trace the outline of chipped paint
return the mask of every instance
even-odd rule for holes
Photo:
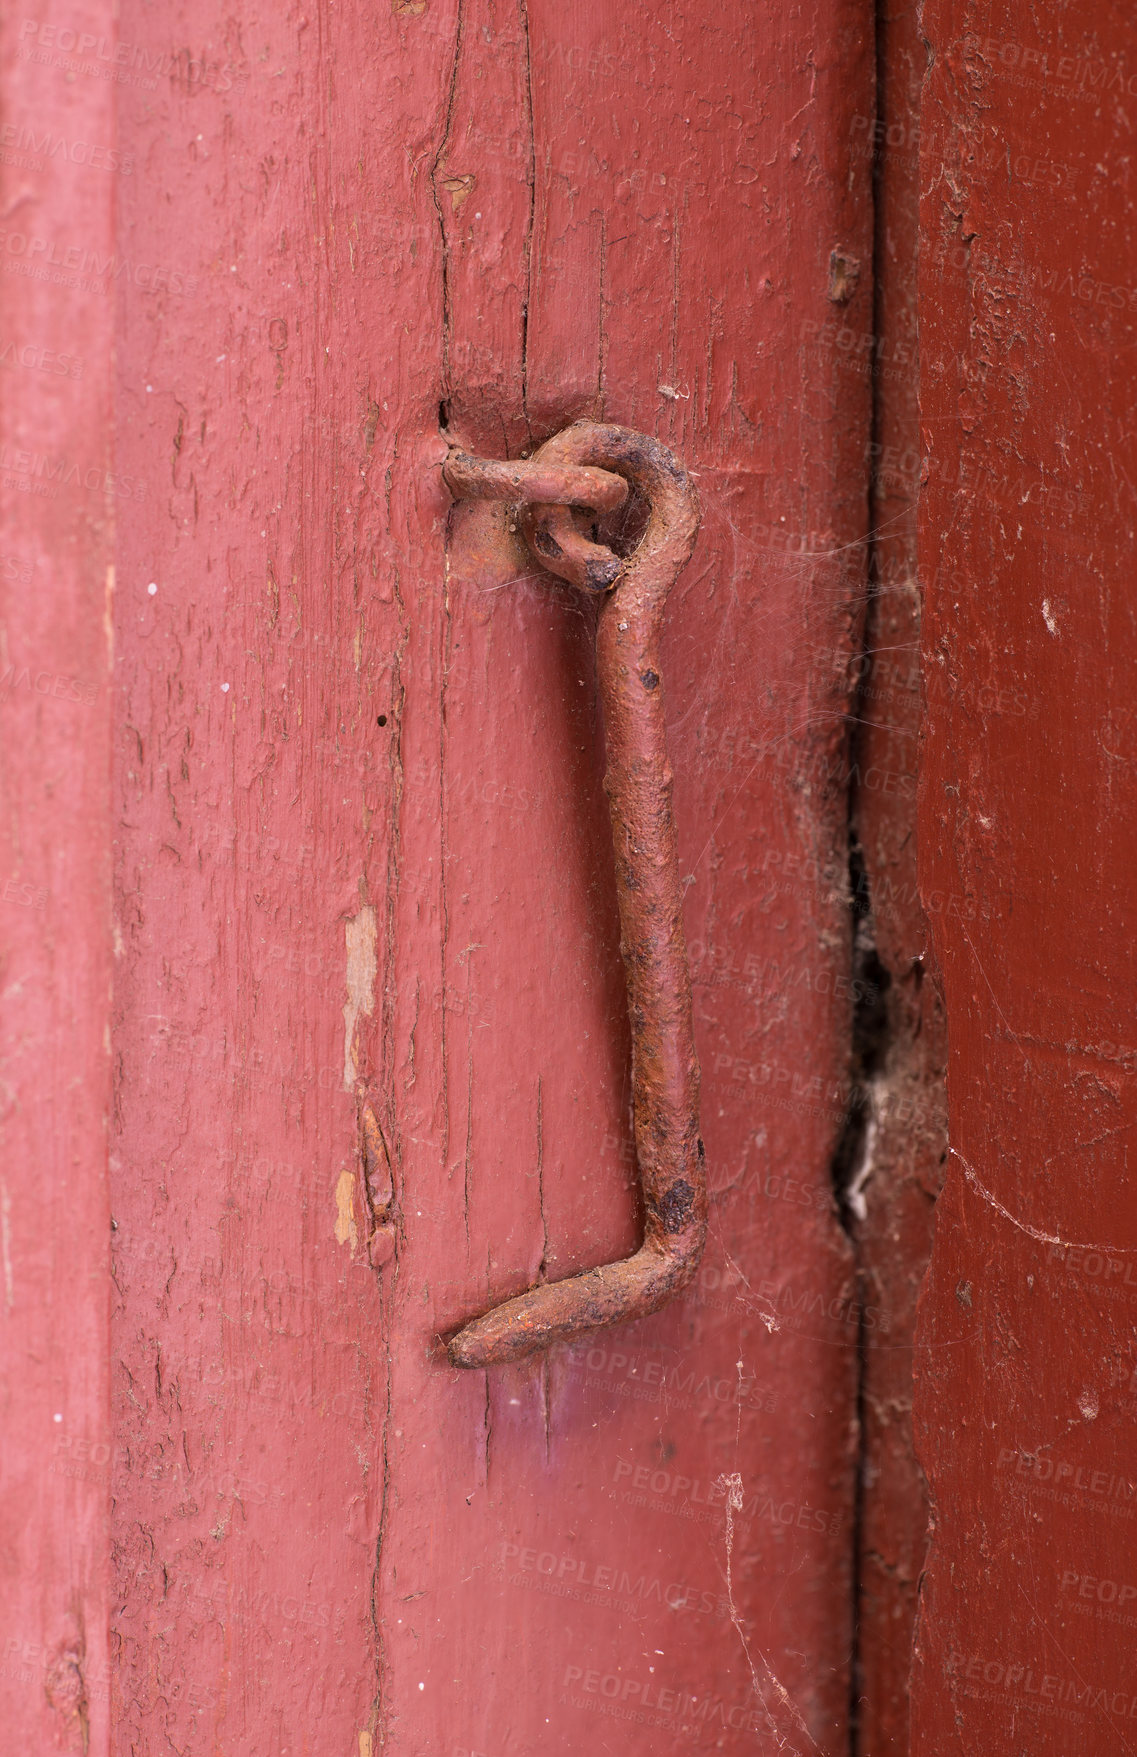
[[[338,1244],[350,1244],[353,1253],[358,1243],[358,1234],[354,1213],[354,1178],[351,1172],[345,1169],[340,1172],[335,1189],[336,1211],[335,1236]]]
[[[11,1258],[11,1199],[6,1184],[0,1182],[0,1249],[2,1256],[6,1306],[10,1312],[14,1304],[14,1281]]]
[[[345,931],[347,954],[346,979],[348,998],[343,1010],[345,1027],[344,1062],[344,1090],[352,1090],[356,1077],[355,1033],[359,1015],[369,1016],[373,1010],[377,969],[376,948],[377,922],[374,906],[365,905],[358,914],[347,921]]]
[[[114,663],[114,600],[116,580],[116,572],[114,563],[109,563],[106,568],[105,579],[103,625],[106,648],[106,660],[108,667]]]

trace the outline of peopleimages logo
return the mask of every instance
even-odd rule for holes
[[[502,1544],[498,1567],[506,1572],[511,1586],[535,1586],[556,1596],[579,1598],[594,1604],[613,1602],[625,1609],[654,1601],[673,1611],[684,1611],[730,1619],[730,1607],[724,1596],[680,1582],[668,1582],[614,1565],[601,1565],[580,1556],[565,1555],[507,1542]]]
[[[1061,1590],[1065,1593],[1077,1589],[1078,1597],[1088,1600],[1094,1600],[1103,1605],[1116,1603],[1120,1605],[1137,1600],[1137,1585],[1080,1573],[1076,1570],[1066,1570],[1061,1577]]]
[[[956,1652],[949,1655],[945,1668],[946,1678],[986,1686],[985,1697],[998,1690],[1018,1698],[1035,1699],[1038,1705],[1052,1704],[1083,1710],[1089,1709],[1119,1717],[1137,1719],[1137,1693],[1100,1687],[1079,1678],[1065,1678],[1058,1674],[1045,1674],[1024,1662],[1011,1662],[979,1655],[969,1656]]]
[[[156,91],[160,78],[182,80],[189,89],[211,89],[219,95],[243,90],[247,80],[231,65],[194,57],[185,50],[173,53],[107,37],[50,22],[26,18],[21,21],[17,54],[23,59],[110,81]]]
[[[55,673],[49,670],[39,670],[33,673],[30,667],[9,664],[0,675],[0,703],[4,703],[19,690],[44,696],[52,699],[89,705],[97,699],[97,687],[71,675]]]
[[[737,1372],[731,1375],[699,1374],[686,1360],[659,1360],[635,1350],[611,1349],[600,1345],[589,1348],[566,1348],[564,1357],[573,1367],[601,1377],[586,1381],[605,1390],[625,1383],[645,1401],[672,1401],[679,1407],[690,1408],[695,1400],[746,1407],[773,1414],[776,1406],[771,1392],[752,1376]],[[700,1281],[711,1287],[719,1285],[718,1271],[706,1263],[700,1268]]]
[[[0,367],[7,369],[25,369],[78,379],[82,376],[83,364],[82,359],[75,355],[32,344],[19,345],[14,342],[7,342],[0,346]]]
[[[3,271],[79,287],[84,290],[103,294],[111,284],[122,281],[147,292],[167,291],[176,295],[190,295],[197,289],[197,278],[161,266],[131,261],[115,252],[106,255],[79,245],[67,245],[58,240],[14,228],[0,229],[0,258],[3,262]]]
[[[62,159],[79,166],[127,175],[133,172],[133,157],[128,153],[124,155],[118,150],[79,140],[73,140],[27,123],[5,123],[0,126],[0,158],[6,159],[9,153],[19,154],[38,162],[35,168],[39,168],[49,160]]]
[[[1048,1254],[1048,1261],[1063,1263],[1070,1277],[1077,1275],[1103,1282],[1107,1285],[1137,1289],[1137,1261],[1132,1255],[1116,1255],[1083,1247],[1068,1247],[1052,1245]]]
[[[139,500],[144,498],[144,484],[137,479],[114,475],[98,466],[84,466],[62,454],[41,453],[0,442],[0,471],[9,472],[20,481],[28,483],[28,491],[51,497],[61,488],[82,489],[95,493]]]
[[[1015,1474],[1028,1479],[1034,1484],[1047,1485],[1056,1490],[1074,1491],[1105,1503],[1115,1503],[1128,1512],[1137,1490],[1137,1482],[1123,1475],[1074,1463],[1061,1459],[1011,1448],[1001,1448],[998,1454],[996,1469],[1002,1471],[1013,1465]]]
[[[673,1730],[699,1737],[704,1733],[728,1728],[760,1732],[768,1727],[768,1719],[754,1702],[731,1703],[719,1695],[699,1695],[669,1686],[652,1678],[636,1678],[568,1665],[563,1682],[562,1705],[606,1713],[615,1718],[656,1725],[683,1722],[689,1724],[674,1726]]]
[[[613,1479],[617,1484],[629,1479],[629,1487],[620,1495],[625,1504],[668,1513],[682,1513],[696,1518],[699,1508],[705,1509],[714,1518],[724,1516],[727,1497],[731,1492],[730,1480],[720,1476],[715,1482],[703,1484],[699,1479],[617,1459]],[[791,1499],[777,1502],[770,1496],[754,1492],[749,1500],[731,1501],[732,1508],[747,1519],[764,1518],[774,1525],[838,1536],[844,1527],[839,1516]]]
[[[182,1576],[170,1596],[170,1602],[197,1611],[200,1616],[214,1618],[223,1622],[264,1622],[271,1619],[279,1623],[308,1624],[313,1630],[332,1628],[332,1604],[316,1602],[268,1590],[252,1591],[245,1585],[206,1577],[188,1575]]]
[[[1052,82],[1055,88],[1064,88],[1066,95],[1124,95],[1137,96],[1137,75],[1128,71],[1123,62],[1110,63],[1100,59],[1091,59],[1072,54],[1053,56],[1031,45],[970,34],[964,37],[960,46],[965,57],[982,60],[1036,80]]]

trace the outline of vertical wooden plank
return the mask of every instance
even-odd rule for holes
[[[1131,1164],[1137,1090],[1130,1018],[1135,983],[1132,854],[1135,815],[1132,674],[1137,644],[1131,577],[1135,221],[1126,173],[1137,79],[1137,25],[1131,7],[1083,0],[1043,13],[939,0],[923,11],[933,53],[923,120],[922,407],[928,480],[920,534],[928,600],[922,652],[930,707],[921,798],[922,885],[935,927],[947,1005],[951,1156],[923,1309],[919,1419],[936,1520],[921,1617],[914,1701],[914,1748],[920,1757],[985,1749],[1078,1757],[1131,1751],[1137,1715],[1132,1659],[1134,1519],[1132,1286],[1137,1273],[1137,1228]]]
[[[712,1240],[697,1288],[658,1317],[492,1375],[452,1373],[439,1339],[461,1319],[520,1288],[629,1250],[635,1238],[623,987],[617,948],[589,616],[584,606],[537,574],[500,512],[469,506],[452,512],[445,584],[424,576],[411,603],[395,926],[392,1155],[401,1216],[391,1318],[392,1392],[379,1598],[384,1656],[378,1735],[399,1752],[577,1751],[596,1742],[638,1752],[702,1741],[720,1749],[847,1749],[858,1300],[829,1180],[849,1096],[852,992],[847,870],[846,666],[816,662],[859,639],[866,513],[867,384],[819,371],[801,325],[822,329],[837,308],[871,324],[867,165],[851,166],[851,122],[869,100],[872,34],[862,7],[766,8],[757,16],[531,5],[519,12],[468,0],[453,28],[450,121],[435,175],[452,301],[446,313],[450,437],[489,449],[514,439],[518,388],[534,439],[586,413],[658,433],[697,473],[707,517],[698,553],[671,600],[665,666],[704,1077],[704,1124],[714,1197]]]
[[[265,11],[130,4],[122,21],[135,75],[122,91],[122,142],[140,172],[122,189],[118,249],[123,264],[118,376],[120,465],[141,487],[121,537],[116,798],[123,825],[116,877],[122,948],[117,1003],[115,1394],[121,1458],[115,1484],[119,1752],[366,1753],[376,1685],[378,1634],[372,1582],[382,1513],[389,1334],[384,1315],[387,1180],[380,1067],[390,955],[386,881],[398,834],[405,603],[439,534],[440,273],[429,166],[445,128],[448,12],[416,5]]]
[[[113,460],[110,425],[113,294],[105,269],[113,250],[115,163],[114,86],[86,74],[83,44],[116,41],[112,7],[82,3],[65,11],[30,0],[0,38],[0,91],[5,149],[0,156],[0,710],[0,911],[2,1142],[0,1169],[0,1601],[0,1726],[11,1751],[105,1754],[108,1750],[109,1252],[107,1153],[111,963],[109,737],[115,503],[131,490]]]

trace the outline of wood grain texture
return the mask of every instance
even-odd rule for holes
[[[108,1132],[111,1080],[108,1028],[111,995],[110,636],[115,508],[131,486],[115,474],[109,441],[114,309],[104,270],[113,253],[113,103],[106,83],[65,79],[52,63],[51,10],[32,1],[0,39],[0,93],[5,149],[0,155],[0,941],[0,1427],[0,1721],[6,1750],[44,1757],[60,1751],[107,1757],[109,1722],[107,1527],[110,1477]],[[66,22],[77,31],[114,42],[111,6],[76,6]]]
[[[932,913],[947,1005],[951,1157],[922,1312],[918,1425],[936,1518],[916,1651],[913,1748],[919,1757],[954,1757],[980,1750],[1082,1757],[1131,1752],[1137,1723],[1132,1632],[1137,1475],[1133,1467],[1132,1287],[1137,1276],[1137,1236],[1130,1159],[1137,1100],[1130,1020],[1134,982],[1132,671],[1137,644],[1131,577],[1133,493],[1125,463],[1132,450],[1135,221],[1126,173],[1137,72],[1137,28],[1131,8],[1088,0],[1036,15],[938,0],[923,13],[933,55],[923,114],[921,409],[928,479],[920,536],[926,595],[923,659],[930,708],[921,779],[921,886],[950,905]]]
[[[860,3],[717,14],[410,1],[266,16],[131,2],[121,30],[147,59],[120,92],[120,134],[146,172],[120,191],[120,249],[148,269],[122,286],[117,427],[121,467],[144,485],[119,547],[118,850],[116,1385],[117,1749],[121,1752],[527,1754],[661,1745],[838,1752],[847,1747],[857,1337],[863,1320],[829,1181],[851,1077],[844,665],[816,664],[860,639],[868,392],[818,373],[800,328],[841,308],[871,323],[867,174],[847,144],[871,83],[870,20]],[[711,1245],[694,1291],[636,1328],[488,1376],[453,1373],[438,1339],[494,1299],[631,1248],[627,1025],[589,617],[567,590],[534,573],[499,507],[451,507],[440,477],[447,440],[503,456],[584,414],[658,435],[698,476],[705,535],[670,604],[663,651],[712,1193]]]
[[[702,1069],[713,1222],[698,1289],[644,1324],[471,1383],[440,1372],[439,1332],[521,1287],[627,1251],[633,1243],[624,980],[619,966],[589,617],[570,593],[535,574],[499,509],[463,506],[452,512],[445,598],[422,591],[411,619],[396,931],[393,1157],[403,1216],[392,1319],[388,1502],[378,1578],[384,1642],[380,1735],[406,1751],[658,1750],[660,1739],[739,1749],[843,1749],[847,1723],[856,1314],[848,1248],[833,1213],[828,1165],[847,1095],[849,1011],[842,675],[813,658],[852,641],[861,597],[840,554],[863,540],[867,390],[836,396],[811,368],[797,326],[828,314],[832,252],[869,260],[864,188],[847,169],[848,114],[869,74],[866,18],[854,10],[746,20],[529,6],[525,37],[480,4],[456,19],[446,178],[472,193],[443,211],[451,287],[476,254],[481,278],[449,308],[447,408],[452,439],[474,451],[517,440],[510,386],[524,385],[525,433],[537,439],[582,415],[658,434],[697,475],[705,519],[698,552],[670,600],[663,652]],[[457,124],[485,88],[526,94],[498,131]],[[499,414],[479,370],[488,332],[503,388]],[[843,877],[826,887],[814,874],[836,857]],[[441,993],[445,1035],[424,1023]],[[503,162],[518,166],[495,202]],[[522,325],[510,289],[526,287]],[[725,1514],[735,1474],[742,1504]]]
[[[357,1023],[383,1014],[377,960],[387,967],[385,886],[399,786],[397,755],[405,570],[418,571],[437,502],[437,331],[420,320],[440,299],[439,265],[415,229],[431,211],[423,170],[441,126],[438,68],[416,12],[337,16],[282,13],[238,20],[227,11],[130,8],[121,28],[157,68],[157,89],[122,88],[120,133],[146,171],[121,192],[120,249],[157,270],[123,288],[117,433],[122,458],[145,492],[120,541],[117,886],[123,953],[117,987],[116,1418],[125,1458],[115,1484],[119,1751],[352,1752],[375,1692],[374,1560],[382,1501],[387,1344],[382,1283],[366,1253],[384,1168],[358,1121],[384,1112]]]

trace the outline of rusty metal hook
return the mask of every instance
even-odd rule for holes
[[[542,566],[585,591],[604,592],[595,645],[607,751],[606,791],[610,804],[621,937],[631,1023],[634,1132],[645,1216],[644,1242],[632,1257],[534,1288],[468,1323],[447,1343],[450,1360],[456,1367],[482,1367],[523,1357],[582,1331],[645,1316],[668,1302],[693,1277],[702,1253],[707,1225],[706,1175],[698,1122],[699,1075],[693,1040],[689,970],[681,917],[682,896],[665,729],[659,642],[666,596],[691,554],[700,519],[696,490],[669,450],[652,438],[618,426],[579,422],[550,439],[530,459],[496,463],[452,449],[442,472],[454,496],[519,502],[529,548]],[[630,482],[649,506],[646,528],[633,553],[624,560],[582,534],[572,509],[611,510],[625,502]]]

